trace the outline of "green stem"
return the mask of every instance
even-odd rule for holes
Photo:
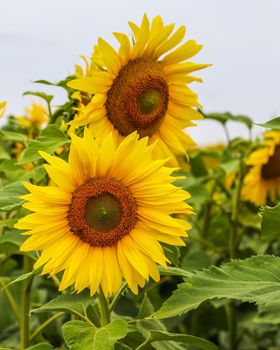
[[[26,349],[29,345],[30,340],[29,317],[30,306],[31,298],[31,288],[34,275],[31,275],[31,276],[23,281],[22,285],[21,296],[21,300],[22,312],[20,325],[21,335],[21,348],[22,350]],[[24,273],[27,273],[31,271],[33,262],[32,261],[28,256],[24,256],[23,259],[23,265]]]
[[[64,315],[64,312],[61,312],[54,315],[47,320],[36,329],[33,333],[30,338],[30,344],[35,339],[37,335],[41,333],[48,325],[58,318]]]
[[[52,116],[53,118],[52,114],[51,107],[49,102],[47,102],[48,111],[49,117],[49,123],[52,123]]]
[[[110,314],[109,305],[107,300],[103,292],[102,287],[100,287],[98,295],[100,311],[101,315],[101,325],[102,327],[108,325],[106,324],[110,323]]]
[[[236,248],[238,248],[236,245],[238,234],[238,210],[243,179],[243,167],[241,162],[238,174],[236,186],[234,194],[232,200],[232,211],[231,215],[232,229],[230,232],[229,243],[229,255],[230,259],[234,259],[236,256]]]
[[[226,138],[228,143],[231,141],[228,129],[226,125],[224,124],[223,123],[223,128],[225,132]]]
[[[150,344],[151,340],[151,338],[147,338],[144,342],[137,347],[136,350],[141,350],[142,349],[149,344]]]
[[[110,305],[109,306],[109,312],[111,313],[114,309],[119,301],[121,297],[122,293],[127,286],[127,283],[124,283],[118,292],[115,296]]]
[[[229,337],[229,349],[232,350],[237,350],[237,323],[236,312],[233,304],[231,303],[230,303],[225,306],[228,321]]]
[[[209,200],[205,209],[205,213],[202,232],[202,237],[203,239],[207,239],[208,235],[208,231],[211,218],[211,212],[213,201],[213,197],[215,193],[216,187],[216,183],[213,183],[210,193],[210,200]]]
[[[2,280],[0,278],[0,283],[2,287],[2,289],[6,296],[9,302],[17,320],[20,322],[20,314],[19,314],[17,306],[15,301],[13,297],[8,288],[6,288]]]

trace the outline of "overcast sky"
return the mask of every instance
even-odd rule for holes
[[[72,73],[74,64],[79,63],[79,54],[89,55],[93,45],[99,36],[116,45],[111,32],[120,31],[129,34],[128,21],[140,22],[144,11],[151,17],[160,14],[166,23],[175,22],[178,26],[184,24],[187,28],[187,38],[195,39],[205,46],[194,60],[201,63],[213,63],[213,67],[197,73],[205,80],[203,84],[193,83],[192,87],[198,94],[206,112],[229,111],[233,113],[250,115],[256,122],[262,122],[280,114],[280,35],[279,24],[280,0],[112,0],[0,0],[0,100],[8,100],[8,110],[13,113],[21,113],[23,109],[30,102],[30,97],[22,97],[22,91],[43,89],[56,95],[54,105],[64,101],[65,95],[58,89],[49,89],[30,83],[38,79],[57,81]],[[190,133],[202,144],[225,140],[221,128],[215,122],[203,121]],[[230,130],[232,136],[247,134],[243,126],[232,124]]]

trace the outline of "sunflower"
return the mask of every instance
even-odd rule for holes
[[[154,149],[154,156],[160,159],[178,154],[185,154],[187,149],[195,145],[192,139],[183,132],[185,128],[196,124],[191,121],[201,119],[201,115],[196,108],[200,106],[197,95],[186,85],[195,81],[199,82],[203,80],[189,75],[194,71],[207,67],[207,64],[198,64],[188,61],[192,57],[200,51],[202,46],[191,40],[179,45],[185,36],[185,26],[180,27],[174,32],[174,24],[164,25],[160,16],[155,17],[150,25],[148,18],[144,15],[141,26],[129,22],[133,35],[131,43],[129,37],[121,33],[113,33],[120,45],[118,52],[104,40],[99,38],[90,61],[99,69],[93,71],[91,76],[83,76],[69,82],[68,87],[90,94],[92,98],[90,103],[80,108],[78,114],[71,125],[76,127],[89,124],[95,137],[102,136],[114,130],[116,130],[119,140],[135,131],[139,133],[140,137],[148,136],[150,145],[156,140],[158,141]]]
[[[2,103],[0,100],[0,118],[5,114],[7,102],[6,101],[2,101]]]
[[[264,139],[265,147],[258,149],[251,154],[246,162],[251,168],[245,178],[242,193],[244,199],[248,200],[257,205],[265,205],[269,199],[273,204],[280,193],[280,132],[276,131],[270,131],[264,134]]]
[[[25,109],[25,115],[16,117],[16,120],[19,125],[23,128],[28,128],[32,126],[39,127],[40,127],[45,123],[48,121],[47,112],[44,106],[41,105],[34,102],[33,102],[31,107]]]
[[[173,214],[191,214],[191,207],[184,201],[190,197],[188,193],[172,184],[177,178],[172,176],[173,168],[163,167],[165,160],[153,160],[152,155],[153,145],[149,147],[147,137],[138,140],[139,135],[135,132],[128,136],[117,146],[111,133],[100,142],[96,141],[86,127],[83,138],[73,135],[68,163],[57,157],[41,152],[42,157],[50,164],[44,166],[56,186],[36,186],[29,183],[24,184],[30,193],[21,197],[28,201],[22,206],[35,212],[19,220],[15,227],[24,230],[29,230],[25,233],[30,236],[21,247],[21,251],[41,250],[42,254],[35,264],[34,269],[44,265],[42,273],[52,275],[64,270],[60,286],[60,291],[74,284],[74,288],[78,292],[89,286],[92,296],[100,285],[106,295],[111,295],[118,291],[124,278],[133,292],[138,293],[138,286],[142,287],[149,276],[157,282],[160,278],[156,263],[165,266],[168,261],[159,241],[173,245],[184,245],[183,237],[187,237],[186,230],[190,229],[190,224],[185,220],[175,218]]]

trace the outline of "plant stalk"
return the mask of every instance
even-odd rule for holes
[[[100,286],[98,295],[99,303],[101,318],[101,326],[103,327],[110,323],[110,311],[108,301],[106,298],[102,289]]]
[[[21,341],[21,350],[28,348],[30,341],[30,335],[29,316],[31,297],[31,290],[32,282],[34,277],[32,274],[31,276],[22,282],[21,299],[21,304],[22,310],[20,326],[21,334],[20,333]],[[28,256],[24,256],[23,259],[23,265],[24,273],[29,273],[32,269],[32,261]]]

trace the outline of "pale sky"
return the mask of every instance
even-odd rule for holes
[[[263,122],[280,114],[280,35],[279,24],[280,0],[129,0],[99,0],[0,0],[0,100],[8,100],[8,110],[12,113],[20,114],[30,101],[30,97],[22,97],[22,92],[29,90],[41,90],[55,94],[54,104],[61,104],[66,96],[58,89],[50,89],[30,82],[39,79],[57,81],[72,73],[75,64],[80,62],[79,54],[89,55],[93,45],[100,36],[117,47],[116,43],[111,33],[117,31],[129,34],[128,21],[140,22],[144,12],[151,18],[156,15],[161,15],[165,23],[175,22],[177,26],[187,25],[187,39],[195,39],[205,47],[193,60],[200,63],[212,63],[214,66],[196,74],[204,79],[204,84],[192,83],[192,89],[199,93],[201,102],[206,112],[223,111],[249,115],[257,122]],[[193,137],[202,144],[224,141],[224,135],[218,124],[208,121],[201,121],[198,126],[190,130]],[[245,128],[237,124],[230,124],[231,136],[247,135]]]

